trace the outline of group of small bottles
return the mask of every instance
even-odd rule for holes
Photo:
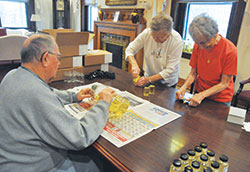
[[[113,99],[109,108],[109,117],[121,117],[127,110],[130,104],[130,102],[125,98],[118,95],[116,95]],[[96,103],[99,99],[99,97],[96,93],[94,96],[94,100]],[[97,85],[93,84],[91,88],[95,91],[97,89]]]
[[[186,152],[188,153],[183,153],[181,154],[179,159],[175,159],[172,164],[170,168],[169,172],[227,172],[229,167],[228,158],[225,154],[220,156],[218,161],[215,160],[215,152],[211,150],[207,149],[207,144],[201,141],[200,146],[195,146],[195,148],[194,149],[190,149]]]
[[[149,85],[148,87],[144,87],[144,96],[146,97],[150,95],[153,95],[155,92],[155,85]]]
[[[122,116],[127,110],[130,104],[130,101],[129,103],[128,99],[125,98],[117,95],[117,96],[114,97],[109,108],[109,117],[117,117],[117,118]]]

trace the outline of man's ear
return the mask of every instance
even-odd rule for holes
[[[44,67],[47,67],[48,65],[48,52],[46,52],[42,55],[41,60],[41,62]]]

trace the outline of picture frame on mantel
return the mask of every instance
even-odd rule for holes
[[[136,5],[137,4],[137,0],[105,0],[105,5],[112,6],[127,5]]]

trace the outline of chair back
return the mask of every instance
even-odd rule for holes
[[[24,42],[28,37],[27,36],[17,35],[8,35],[0,37],[0,61],[6,61],[19,60],[21,59],[20,52],[23,46]]]

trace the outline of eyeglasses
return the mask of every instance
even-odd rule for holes
[[[61,54],[57,54],[49,51],[44,51],[46,52],[43,52],[41,56],[40,61],[42,61],[42,59],[45,53],[48,52],[50,54],[55,55],[58,61],[60,61],[60,58],[63,56]]]

